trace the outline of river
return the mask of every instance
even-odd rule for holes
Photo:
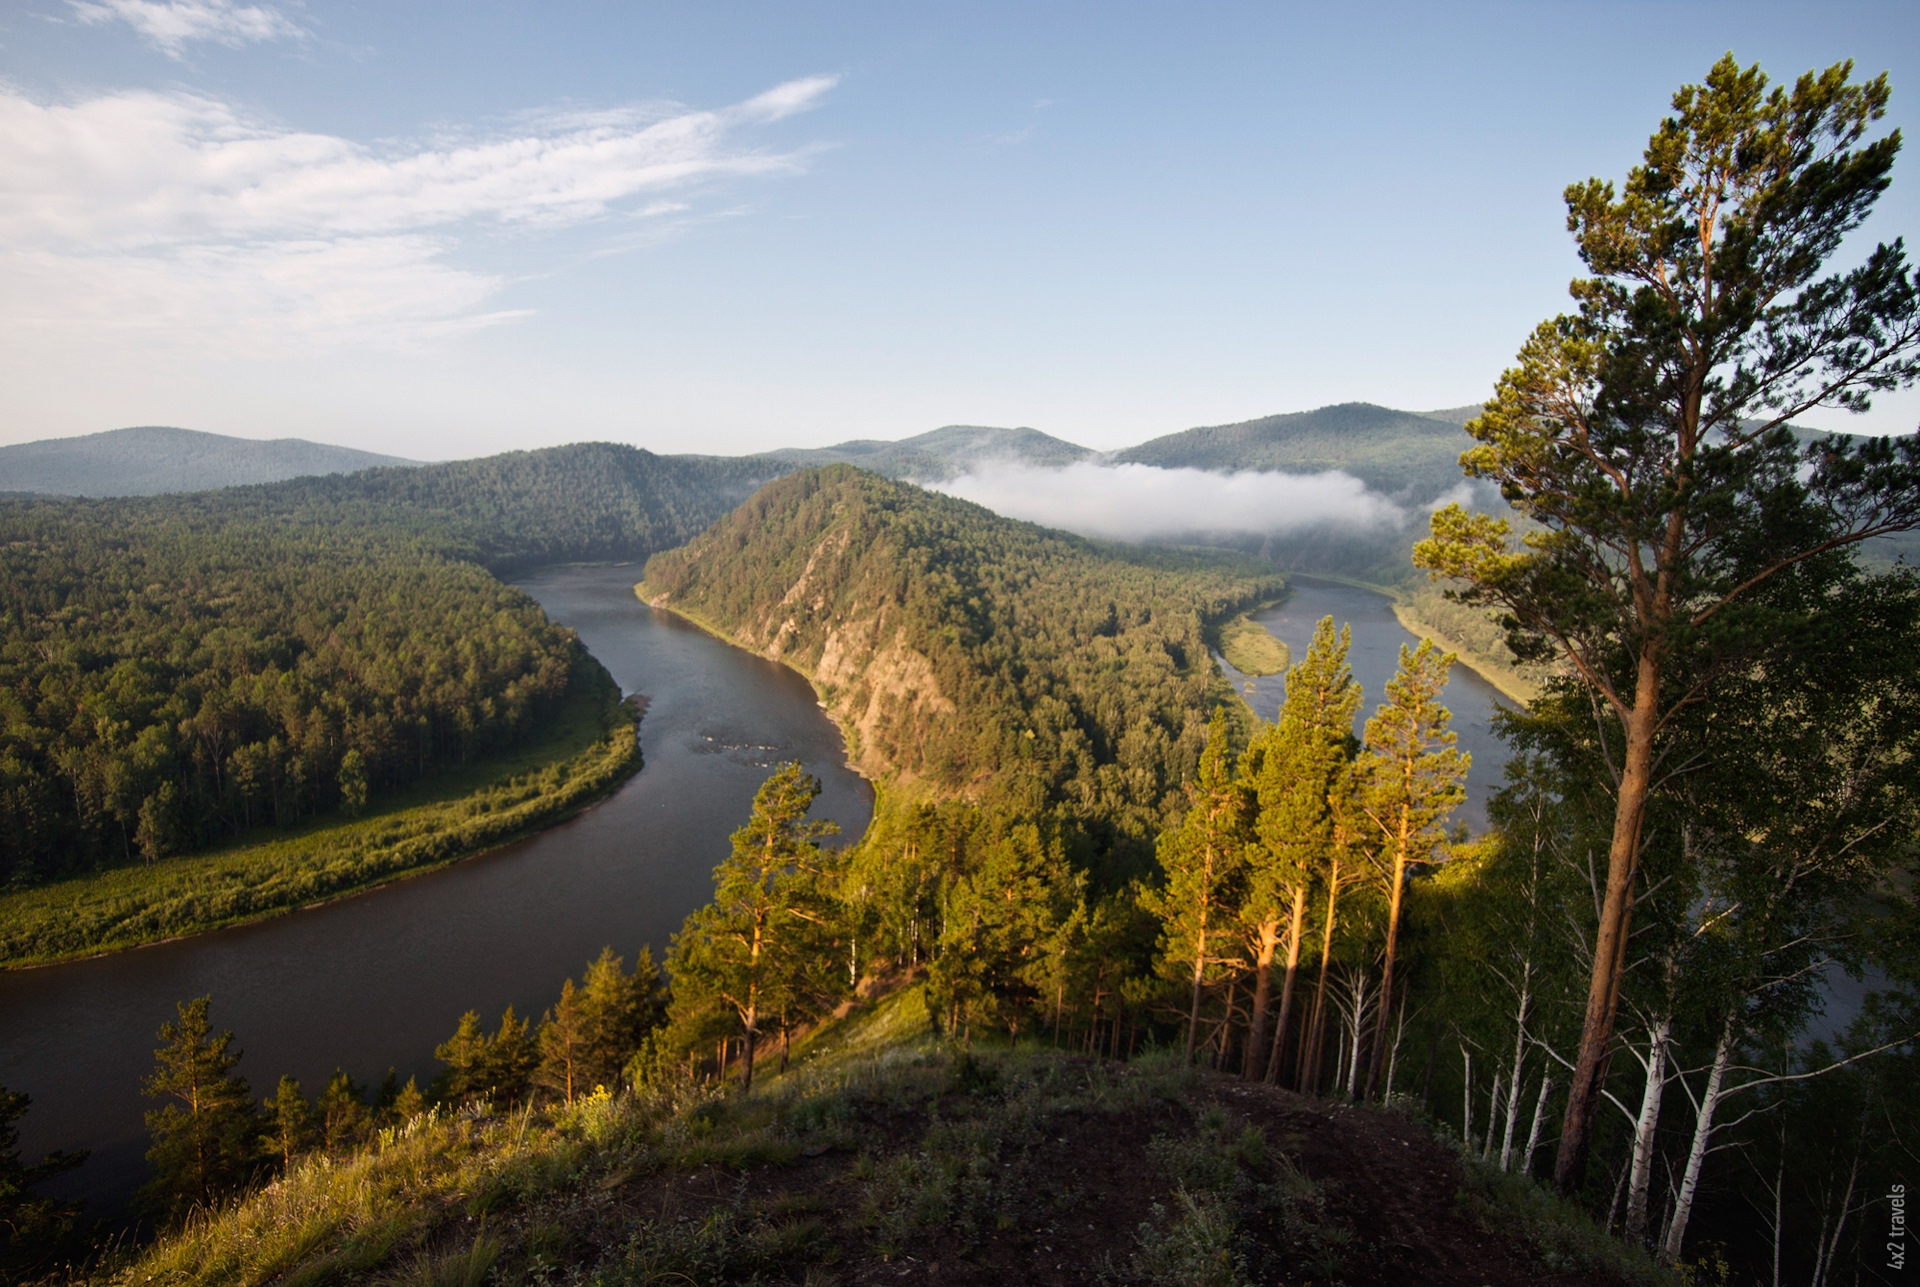
[[[90,1161],[46,1191],[87,1201],[93,1214],[118,1215],[145,1174],[142,1077],[151,1070],[156,1031],[181,1000],[210,993],[215,1026],[232,1029],[246,1055],[239,1068],[262,1097],[288,1072],[315,1094],[337,1066],[370,1085],[392,1068],[425,1084],[439,1068],[430,1053],[471,1007],[492,1027],[505,1005],[535,1017],[604,944],[631,959],[643,944],[659,955],[686,913],[711,895],[711,875],[771,766],[795,757],[824,782],[816,814],[837,820],[849,839],[871,818],[872,791],[845,763],[842,740],[803,677],[639,604],[631,592],[636,566],[550,568],[519,581],[553,619],[573,627],[623,689],[651,699],[640,730],[645,768],[606,800],[564,824],[486,855],[337,902],[260,923],[87,961],[0,974],[0,1084],[32,1094],[33,1106],[22,1123],[22,1150],[31,1159],[52,1148],[87,1148]],[[1350,661],[1373,709],[1409,635],[1378,594],[1301,578],[1285,602],[1255,616],[1302,657],[1317,619],[1328,614],[1355,627]],[[1462,748],[1474,756],[1462,819],[1478,830],[1505,755],[1488,727],[1496,691],[1461,667],[1446,690]],[[1226,669],[1262,716],[1273,718],[1285,687],[1281,676],[1250,678]]]
[[[645,768],[603,802],[557,827],[489,854],[337,902],[259,923],[90,960],[0,975],[0,1084],[33,1096],[21,1126],[23,1154],[31,1159],[54,1147],[90,1149],[90,1161],[46,1192],[87,1201],[92,1214],[118,1215],[145,1174],[142,1077],[151,1070],[156,1031],[182,1000],[209,993],[215,1027],[232,1029],[245,1056],[239,1068],[262,1097],[288,1072],[314,1095],[337,1066],[370,1085],[392,1068],[425,1084],[439,1068],[430,1053],[471,1007],[492,1027],[506,1004],[533,1017],[608,943],[631,962],[644,944],[659,957],[683,917],[711,895],[711,868],[727,854],[729,834],[747,819],[753,794],[775,764],[797,758],[824,783],[815,814],[836,820],[849,840],[863,831],[871,815],[872,791],[846,764],[841,737],[804,678],[640,604],[631,593],[637,566],[549,568],[519,581],[553,619],[572,627],[625,691],[650,697],[640,732]]]
[[[1398,668],[1400,646],[1419,643],[1394,617],[1390,600],[1372,591],[1301,577],[1289,577],[1289,594],[1280,604],[1254,614],[1253,618],[1290,647],[1295,663],[1304,658],[1317,622],[1330,614],[1338,624],[1352,624],[1349,665],[1364,690],[1365,699],[1354,726],[1359,734],[1366,718],[1384,701],[1386,682]],[[1492,731],[1492,716],[1498,704],[1512,705],[1490,684],[1465,666],[1455,665],[1442,700],[1452,714],[1451,728],[1457,733],[1459,749],[1472,757],[1467,779],[1467,799],[1453,816],[1476,833],[1486,829],[1488,796],[1500,785],[1509,750]],[[1249,677],[1222,661],[1223,670],[1261,718],[1275,720],[1285,691],[1284,676]]]

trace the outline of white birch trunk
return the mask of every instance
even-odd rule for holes
[[[1472,1136],[1471,1123],[1472,1091],[1471,1068],[1471,1054],[1462,1046],[1464,1070],[1463,1077],[1463,1123],[1461,1137],[1463,1147],[1470,1150]]]
[[[1729,1013],[1716,1049],[1706,1088],[1700,1100],[1693,1140],[1672,1215],[1661,1252],[1661,1261],[1670,1265],[1678,1262],[1693,1201],[1697,1191],[1700,1173],[1714,1127],[1714,1115],[1724,1093],[1724,1080],[1734,1044],[1735,1014]]]
[[[1671,1017],[1662,1015],[1648,1027],[1649,1044],[1645,1061],[1646,1079],[1641,1108],[1636,1123],[1624,1231],[1629,1240],[1637,1243],[1646,1240],[1648,1206],[1654,1140],[1667,1074],[1667,1047],[1671,1032]]]
[[[1522,1174],[1531,1175],[1531,1161],[1537,1149],[1541,1132],[1544,1112],[1552,1084],[1551,1077],[1543,1077],[1528,1136],[1525,1153],[1522,1162]]]

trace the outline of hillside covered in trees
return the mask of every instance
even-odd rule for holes
[[[445,465],[307,478],[223,491],[113,500],[0,500],[0,842],[5,879],[15,886],[198,850],[262,825],[289,826],[326,813],[354,814],[385,792],[528,735],[564,691],[582,655],[570,632],[550,625],[529,597],[498,582],[492,572],[561,559],[636,556],[686,540],[749,492],[766,467],[738,461],[670,460],[627,448],[591,444]]]
[[[1150,843],[1173,793],[1197,763],[1216,677],[1204,637],[1207,624],[1281,592],[1280,578],[1230,556],[1113,548],[996,516],[977,506],[840,466],[793,475],[769,486],[689,546],[653,557],[641,594],[808,674],[849,736],[851,757],[870,775],[925,798],[959,797],[1022,816],[1056,815],[1110,846]]]

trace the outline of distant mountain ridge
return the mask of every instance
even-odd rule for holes
[[[381,466],[412,466],[416,461],[299,439],[253,440],[165,426],[138,426],[71,438],[44,440],[0,447],[0,491],[100,498],[195,491],[279,481],[302,476],[349,473]]]
[[[845,462],[895,480],[921,482],[944,482],[966,472],[968,467],[987,461],[1012,461],[1043,466],[1061,466],[1096,455],[1091,449],[1024,427],[1014,428],[950,425],[900,441],[853,440],[821,448],[787,448],[765,453],[767,458],[806,468]]]
[[[1233,424],[1200,427],[1156,438],[1112,455],[1116,462],[1214,471],[1277,470],[1301,474],[1343,469],[1379,491],[1425,501],[1460,483],[1459,456],[1468,444],[1458,421],[1441,418],[1465,413],[1464,408],[1431,415],[1397,410],[1367,403],[1343,403],[1307,411],[1269,416]]]

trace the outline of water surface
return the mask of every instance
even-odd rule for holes
[[[231,1028],[246,1056],[239,1068],[261,1097],[289,1072],[313,1095],[336,1066],[363,1082],[376,1083],[391,1067],[424,1083],[439,1070],[430,1052],[472,1007],[492,1026],[506,1004],[535,1017],[605,944],[632,961],[643,944],[660,956],[673,929],[711,894],[711,873],[772,766],[796,757],[824,783],[816,814],[837,820],[850,840],[864,830],[871,814],[871,789],[846,764],[841,738],[804,678],[640,604],[631,593],[637,567],[550,568],[520,581],[554,619],[573,628],[626,692],[650,697],[640,734],[645,768],[602,803],[557,827],[475,859],[333,903],[252,925],[90,960],[0,975],[0,1083],[33,1096],[21,1138],[29,1157],[57,1147],[91,1149],[91,1161],[59,1183],[60,1197],[86,1197],[94,1213],[115,1214],[145,1176],[142,1078],[151,1070],[156,1031],[182,1000],[210,993],[215,1028]]]

